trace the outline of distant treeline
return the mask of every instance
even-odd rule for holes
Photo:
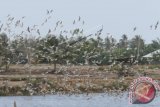
[[[100,65],[104,65],[109,64],[115,60],[113,59],[122,58],[133,57],[139,61],[139,63],[148,63],[141,57],[160,48],[160,39],[154,40],[151,41],[153,42],[149,44],[145,44],[144,40],[139,35],[135,35],[135,37],[129,40],[127,36],[127,35],[124,34],[120,40],[117,40],[111,36],[103,39],[99,36],[101,35],[100,31],[96,34],[96,38],[92,38],[92,36],[88,37],[84,35],[82,36],[78,36],[83,34],[78,31],[75,31],[76,36],[66,37],[68,36],[59,35],[55,35],[49,34],[40,38],[38,37],[30,37],[18,36],[11,40],[9,38],[5,33],[1,33],[0,36],[0,62],[1,66],[7,64],[23,64],[27,63],[31,64],[37,64],[44,63],[51,64],[55,63],[58,64],[62,64],[89,65],[94,65],[92,64]],[[158,61],[159,61],[160,57],[160,55],[158,56],[154,56],[156,57],[151,60]]]

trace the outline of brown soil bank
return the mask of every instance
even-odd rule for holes
[[[0,94],[1,96],[12,95],[42,95],[49,94],[64,93],[62,94],[69,93],[71,94],[76,93],[92,93],[113,92],[119,92],[128,90],[129,85],[136,76],[126,76],[118,77],[117,72],[119,72],[115,70],[111,71],[108,66],[72,66],[66,67],[60,66],[57,68],[57,72],[53,74],[50,74],[53,68],[52,65],[38,65],[34,66],[26,67],[26,65],[20,65],[18,66],[11,66],[9,72],[1,72],[0,75]],[[141,74],[145,73],[150,76],[154,78],[159,79],[157,75],[159,75],[159,71],[157,74],[157,69],[146,69],[145,67],[141,66],[140,67],[140,68],[135,67],[134,69]]]

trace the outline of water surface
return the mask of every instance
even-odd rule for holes
[[[125,94],[117,95],[99,94],[93,94],[85,95],[87,94],[75,95],[70,95],[72,96],[66,95],[55,95],[37,96],[20,96],[4,97],[0,97],[0,107],[13,107],[13,104],[15,100],[17,104],[17,107],[159,107],[160,105],[160,97],[156,97],[151,103],[143,105],[130,105],[128,102],[128,97],[127,93],[123,93]]]

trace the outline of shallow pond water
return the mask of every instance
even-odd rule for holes
[[[18,96],[4,97],[0,97],[0,107],[13,107],[13,104],[15,100],[17,104],[17,107],[159,107],[160,105],[160,97],[156,97],[151,103],[142,105],[143,104],[140,104],[132,105],[128,103],[128,97],[127,93],[124,93],[120,95],[111,94],[113,95],[103,94],[93,94],[85,95],[87,94],[75,95],[55,95],[37,96]]]

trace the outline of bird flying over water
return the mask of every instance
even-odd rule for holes
[[[85,24],[84,20],[82,24],[84,25]]]
[[[159,23],[159,21],[157,21],[156,25],[160,24]]]
[[[54,10],[47,10],[47,15],[51,14],[53,11]]]
[[[50,13],[48,9],[47,11],[47,15]]]
[[[158,20],[155,26],[155,30],[156,30],[159,24],[159,22]]]
[[[28,26],[27,30],[30,34],[30,28]]]
[[[75,24],[75,20],[74,19],[73,24]]]
[[[45,23],[47,23],[47,19],[46,18]]]
[[[50,13],[54,12],[52,11],[54,10],[50,10]]]
[[[7,17],[10,17],[10,14],[8,14]]]
[[[26,17],[24,16],[21,18],[24,19]]]
[[[37,31],[38,35],[40,35],[40,32],[38,28]]]
[[[156,24],[155,26],[155,30],[156,30],[158,26]]]
[[[135,27],[134,26],[133,31],[136,31],[137,28]]]
[[[43,26],[45,24],[43,23],[40,25]]]
[[[152,25],[150,25],[150,29],[152,30]]]
[[[82,20],[81,19],[80,15],[78,21]]]
[[[1,31],[3,27],[3,23],[0,27],[0,31]]]
[[[48,34],[52,33],[51,32],[51,29],[49,29]]]

